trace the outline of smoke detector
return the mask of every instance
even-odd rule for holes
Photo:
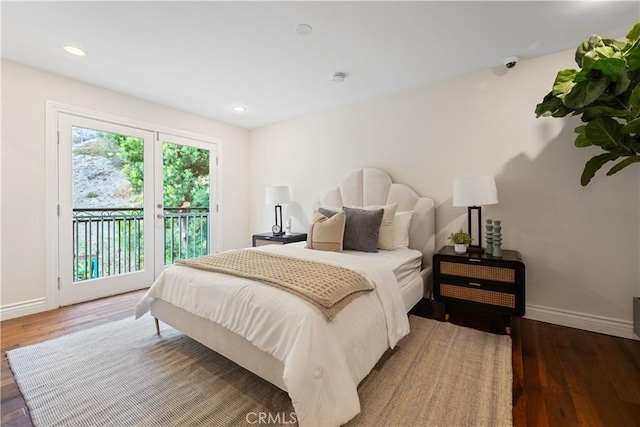
[[[332,81],[339,83],[344,81],[346,77],[346,74],[343,72],[337,72],[332,75]]]

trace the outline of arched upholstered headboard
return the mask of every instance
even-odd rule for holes
[[[376,205],[398,204],[397,212],[413,211],[409,234],[409,247],[423,253],[422,259],[423,267],[431,266],[435,247],[435,207],[432,199],[420,197],[408,186],[401,184],[393,183],[389,175],[379,169],[371,168],[362,168],[354,171],[345,176],[338,187],[327,192],[320,200],[321,206],[337,208],[342,206],[361,207]]]

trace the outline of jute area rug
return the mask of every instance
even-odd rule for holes
[[[127,319],[8,352],[9,362],[29,409],[34,426],[227,426],[274,425],[291,426],[295,418],[293,408],[286,393],[168,326],[163,325],[161,336],[156,335],[151,317],[146,316],[138,321]],[[437,321],[410,316],[411,334],[402,340],[393,351],[388,351],[372,372],[359,386],[362,411],[347,426],[512,426],[512,387],[511,342],[509,337],[490,334]]]

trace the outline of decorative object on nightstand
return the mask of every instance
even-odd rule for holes
[[[277,236],[270,233],[260,233],[252,235],[252,246],[255,247],[267,245],[280,245],[303,241],[307,241],[307,233],[292,233],[288,235],[283,235]]]
[[[501,257],[503,256],[501,247],[502,243],[501,222],[502,221],[496,220],[492,223],[494,224],[493,231],[493,248],[492,255],[495,257]]]
[[[467,252],[467,248],[471,241],[471,236],[467,233],[461,230],[455,233],[451,233],[448,239],[454,243],[454,248],[455,252],[459,254],[463,254]]]
[[[445,320],[448,320],[450,305],[455,305],[480,308],[502,314],[506,333],[510,335],[510,316],[523,316],[525,311],[525,266],[519,252],[511,250],[504,250],[502,259],[497,259],[490,255],[474,254],[457,254],[451,246],[444,246],[433,258],[434,273],[433,282],[434,299],[445,303],[446,309]]]
[[[265,205],[275,205],[275,223],[272,228],[272,232],[273,236],[280,236],[284,234],[282,220],[282,208],[281,204],[285,204],[290,201],[289,188],[288,186],[274,186],[266,188],[265,199]]]
[[[493,227],[492,220],[487,218],[486,231],[485,233],[487,245],[485,252],[485,254],[490,255],[493,253]]]
[[[291,225],[292,227],[291,219],[289,218],[287,218],[285,222],[285,234],[286,236],[291,235]]]
[[[469,246],[469,251],[482,251],[482,246],[481,229],[482,225],[481,214],[481,206],[494,204],[498,204],[498,197],[494,176],[476,176],[478,177],[463,178],[455,179],[453,183],[453,206],[466,206],[468,209],[468,232],[472,237],[472,242]],[[472,230],[472,221],[473,211],[477,211],[477,226],[475,234]],[[473,244],[474,239],[478,244]]]

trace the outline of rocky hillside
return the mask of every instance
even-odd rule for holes
[[[122,164],[112,151],[105,150],[100,141],[94,140],[74,144],[73,153],[73,209],[92,208],[108,208],[141,207],[141,202],[137,201],[137,197],[132,194],[131,187],[127,179],[122,172]]]

